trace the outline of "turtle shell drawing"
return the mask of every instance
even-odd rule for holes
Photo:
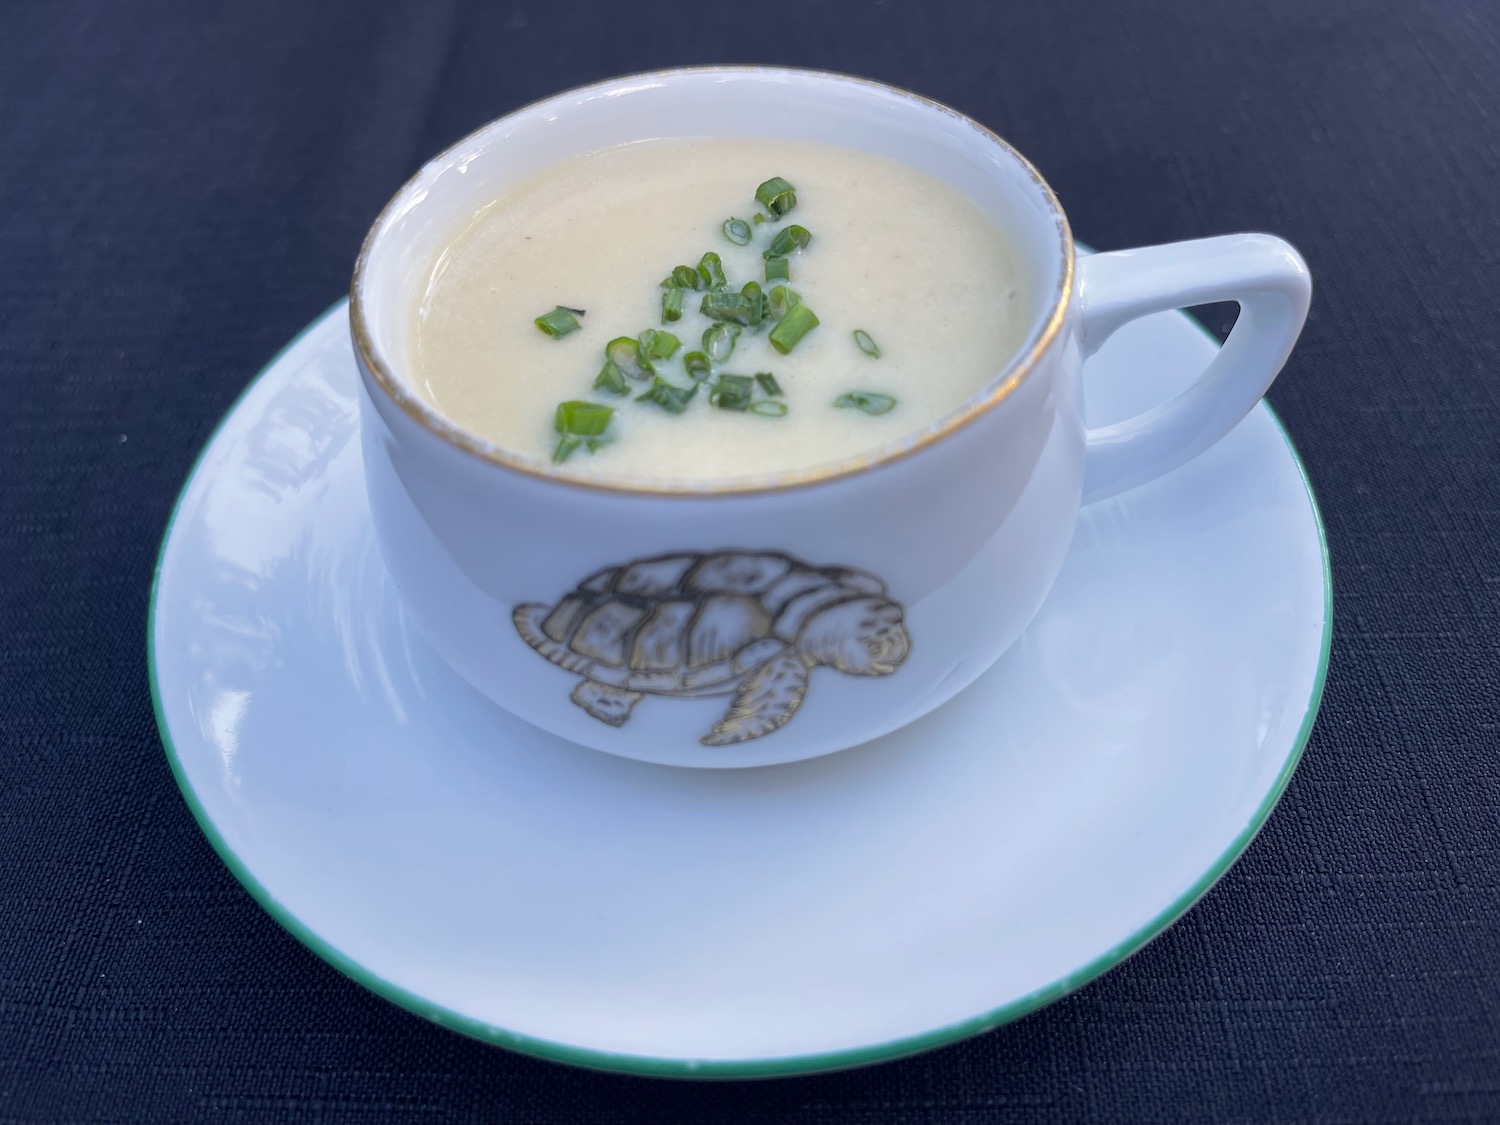
[[[684,698],[734,695],[728,711],[700,741],[707,746],[731,745],[771,734],[789,721],[804,699],[812,670],[822,665],[856,677],[894,674],[908,656],[911,644],[902,607],[888,596],[884,582],[866,572],[840,567],[815,567],[782,553],[727,550],[708,553],[678,553],[636,561],[594,573],[554,605],[520,604],[511,615],[521,638],[547,660],[582,677],[570,698],[591,716],[614,727],[622,726],[644,695]]]

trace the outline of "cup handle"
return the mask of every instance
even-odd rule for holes
[[[1219,352],[1195,382],[1169,400],[1122,421],[1088,429],[1083,503],[1091,503],[1150,481],[1199,455],[1227,434],[1261,398],[1286,361],[1305,321],[1312,284],[1305,262],[1289,243],[1268,234],[1239,234],[1093,255],[1080,260],[1081,349],[1091,356],[1122,325],[1141,316],[1203,303],[1236,301],[1241,315]]]

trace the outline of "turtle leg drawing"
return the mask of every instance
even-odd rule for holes
[[[803,659],[794,653],[784,653],[767,662],[743,683],[726,714],[701,741],[706,746],[730,745],[771,734],[785,724],[801,704],[806,692],[810,671]]]
[[[635,704],[643,697],[641,693],[630,691],[585,679],[575,688],[570,697],[574,703],[598,720],[615,727],[620,727],[627,721]]]

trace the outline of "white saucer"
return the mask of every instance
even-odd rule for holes
[[[1168,478],[1087,510],[1057,589],[1021,642],[973,687],[919,723],[868,746],[800,764],[734,772],[651,766],[565,744],[501,712],[443,667],[405,621],[369,530],[356,431],[355,375],[343,303],[315,322],[252,384],[210,441],[179,499],[159,559],[149,630],[152,682],[161,734],[186,800],[226,864],[274,917],[329,963],[393,1001],[439,1023],[521,1051],[600,1068],[674,1075],[768,1075],[837,1068],[913,1053],[993,1027],[1064,995],[1123,959],[1181,915],[1230,866],[1270,812],[1307,740],[1322,688],[1332,616],[1327,561],[1317,513],[1295,453],[1265,406],[1214,449]],[[1089,365],[1090,423],[1121,416],[1188,381],[1215,345],[1186,317],[1174,313],[1127,325]]]

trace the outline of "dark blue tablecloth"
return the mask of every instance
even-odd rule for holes
[[[84,1],[0,8],[0,975],[0,1122],[1005,1122],[1500,1122],[1500,48],[1500,6],[1486,0],[1137,0],[1131,3],[805,0],[800,4],[364,3]],[[153,557],[172,499],[199,447],[236,393],[278,347],[341,294],[366,224],[420,160],[484,120],[560,88],[631,69],[719,61],[771,61],[857,72],[936,96],[989,123],[1032,156],[1066,201],[1079,236],[1105,249],[1250,228],[1277,231],[1301,246],[1318,282],[1308,330],[1271,397],[1306,459],[1327,520],[1336,584],[1335,648],[1321,720],[1283,803],[1243,860],[1185,920],[1120,969],[1049,1009],[965,1044],[867,1071],[756,1084],[693,1085],[590,1074],[505,1053],[424,1023],[353,985],[278,929],[215,858],[178,795],[156,736],[145,673],[144,626]]]

